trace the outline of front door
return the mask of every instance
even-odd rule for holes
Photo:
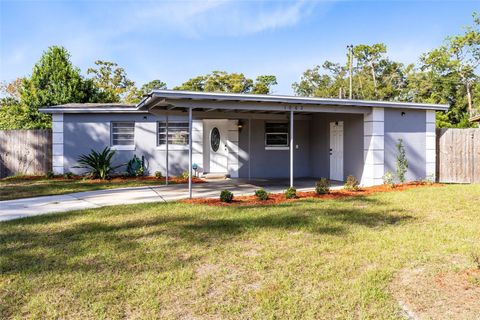
[[[331,122],[330,125],[330,179],[332,180],[343,181],[344,172],[343,171],[343,121],[339,121],[337,122]]]
[[[209,173],[227,173],[227,158],[228,160],[227,138],[228,120],[211,120],[206,122],[206,129],[207,134],[204,142],[207,147],[208,145],[209,153]]]

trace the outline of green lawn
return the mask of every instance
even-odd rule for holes
[[[175,203],[148,204],[110,207],[30,218],[0,224],[0,318],[104,318],[229,319],[317,319],[344,318],[394,319],[403,317],[388,287],[398,270],[421,266],[449,268],[452,259],[465,259],[467,267],[473,267],[472,253],[480,253],[480,186],[448,185],[334,200],[305,200],[276,206],[260,207],[213,207]]]
[[[164,179],[155,180],[129,179],[122,180],[117,178],[113,181],[96,181],[77,179],[66,179],[58,178],[52,179],[40,178],[32,180],[20,177],[18,178],[0,179],[0,201],[30,197],[50,195],[57,195],[77,192],[97,190],[118,188],[143,186],[164,184]]]

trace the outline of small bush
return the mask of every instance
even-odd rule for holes
[[[134,176],[138,177],[143,176],[145,172],[144,165],[143,156],[140,160],[135,154],[132,159],[127,163],[127,171],[128,175],[133,177]]]
[[[396,145],[397,150],[396,161],[396,173],[399,180],[401,184],[405,183],[406,179],[406,175],[408,168],[408,160],[407,160],[405,148],[402,139],[399,139],[397,144]]]
[[[161,172],[162,171],[155,171],[155,172],[154,174],[157,179],[159,179],[163,178],[163,176]]]
[[[63,175],[64,179],[72,179],[73,177],[73,173],[71,172],[65,172]]]
[[[347,180],[344,186],[344,189],[350,191],[358,191],[359,189],[359,182],[353,175],[349,175],[347,178]]]
[[[51,171],[47,171],[45,175],[46,178],[49,179],[53,179],[54,177],[54,172],[50,170]]]
[[[383,180],[383,184],[388,186],[392,188],[396,187],[395,186],[395,178],[393,174],[391,172],[387,171],[383,176],[382,178]]]
[[[434,174],[431,174],[426,176],[423,182],[428,185],[431,185],[435,183],[435,178]]]
[[[184,179],[188,179],[189,177],[189,173],[188,171],[184,171],[183,173],[182,171],[181,178]]]
[[[259,200],[263,201],[268,200],[269,194],[263,189],[259,189],[255,191],[255,195]]]
[[[228,190],[222,190],[220,196],[220,201],[223,202],[229,203],[233,201],[234,196],[233,193]]]
[[[328,194],[330,190],[330,184],[327,178],[319,178],[321,179],[316,182],[315,189],[316,193],[320,195],[321,194]]]
[[[288,199],[292,199],[297,198],[296,191],[296,189],[294,187],[290,187],[286,189],[285,193],[284,193],[286,198]]]

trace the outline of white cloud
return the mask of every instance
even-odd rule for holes
[[[246,35],[295,25],[300,22],[302,18],[311,12],[316,3],[309,1],[271,2],[258,1],[219,1],[155,2],[144,3],[133,12],[129,12],[130,20],[129,26],[132,30],[153,24],[158,28],[165,28],[171,31],[179,32],[184,35],[196,38],[206,36],[225,36]]]

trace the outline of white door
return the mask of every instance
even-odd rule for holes
[[[331,122],[330,125],[330,179],[333,180],[343,181],[343,175],[344,177],[343,168],[343,120],[338,122]]]
[[[228,120],[209,120],[206,124],[207,133],[204,146],[208,148],[209,156],[209,173],[227,173],[227,168],[228,150],[227,148]]]

